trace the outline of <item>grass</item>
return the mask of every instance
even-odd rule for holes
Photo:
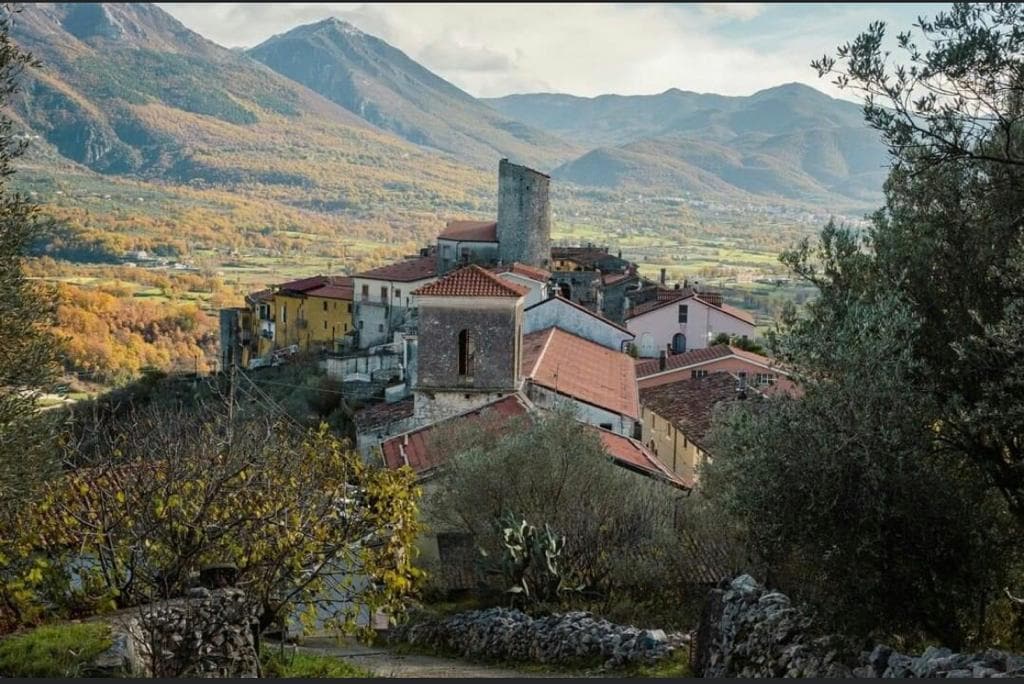
[[[680,647],[671,656],[650,665],[645,664],[628,666],[621,673],[624,677],[647,678],[689,678],[695,676],[690,668],[689,655],[689,649],[685,647]]]
[[[102,623],[71,623],[42,626],[31,631],[10,636],[0,642],[0,677],[40,677],[63,678],[81,676],[82,668],[112,645],[109,626]]]
[[[288,654],[274,653],[270,654],[264,653],[262,658],[263,676],[269,678],[369,678],[376,677],[373,673],[352,664],[345,660],[336,657],[304,654],[300,653]]]

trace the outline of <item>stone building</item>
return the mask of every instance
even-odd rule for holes
[[[521,384],[520,368],[522,349],[523,301],[526,289],[498,277],[477,265],[469,265],[413,292],[418,307],[417,368],[413,390],[416,420],[421,423],[430,423],[474,409],[518,390]]]
[[[452,220],[448,222],[445,229],[437,238],[437,273],[442,276],[457,267],[471,263],[489,265],[497,263],[499,248],[497,233],[497,223],[493,221]]]
[[[507,264],[515,262],[545,268],[549,265],[551,256],[551,213],[549,197],[550,177],[527,167],[514,164],[503,158],[499,164],[498,208],[496,234],[499,245],[498,251],[500,263]]]

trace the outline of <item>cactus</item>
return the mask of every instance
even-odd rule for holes
[[[513,603],[547,602],[556,599],[560,593],[571,590],[564,577],[559,561],[565,545],[565,537],[556,533],[546,524],[539,529],[511,512],[507,512],[496,522],[502,543],[502,556],[497,562],[498,570],[505,580]]]

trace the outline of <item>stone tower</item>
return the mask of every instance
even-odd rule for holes
[[[413,385],[414,411],[417,421],[425,424],[474,409],[516,391],[521,385],[521,367],[524,288],[499,278],[477,265],[471,265],[449,273],[440,279],[413,292],[418,306],[418,342],[416,378]]]
[[[497,227],[497,239],[499,243],[499,258],[504,265],[516,262],[545,268],[549,265],[550,255],[551,212],[549,198],[549,176],[529,168],[511,163],[506,158],[499,162],[499,177]]]

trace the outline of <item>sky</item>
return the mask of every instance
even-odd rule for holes
[[[837,3],[833,4],[761,3],[651,4],[516,4],[186,3],[157,3],[189,28],[226,47],[250,47],[291,28],[334,16],[382,39],[476,97],[492,97],[521,92],[559,92],[583,96],[606,94],[654,94],[673,88],[730,95],[747,95],[782,83],[801,82],[839,97],[854,97],[841,92],[812,70],[808,63],[852,39],[873,20],[887,21],[891,35],[911,27],[919,15],[931,16],[950,5],[929,3]]]

